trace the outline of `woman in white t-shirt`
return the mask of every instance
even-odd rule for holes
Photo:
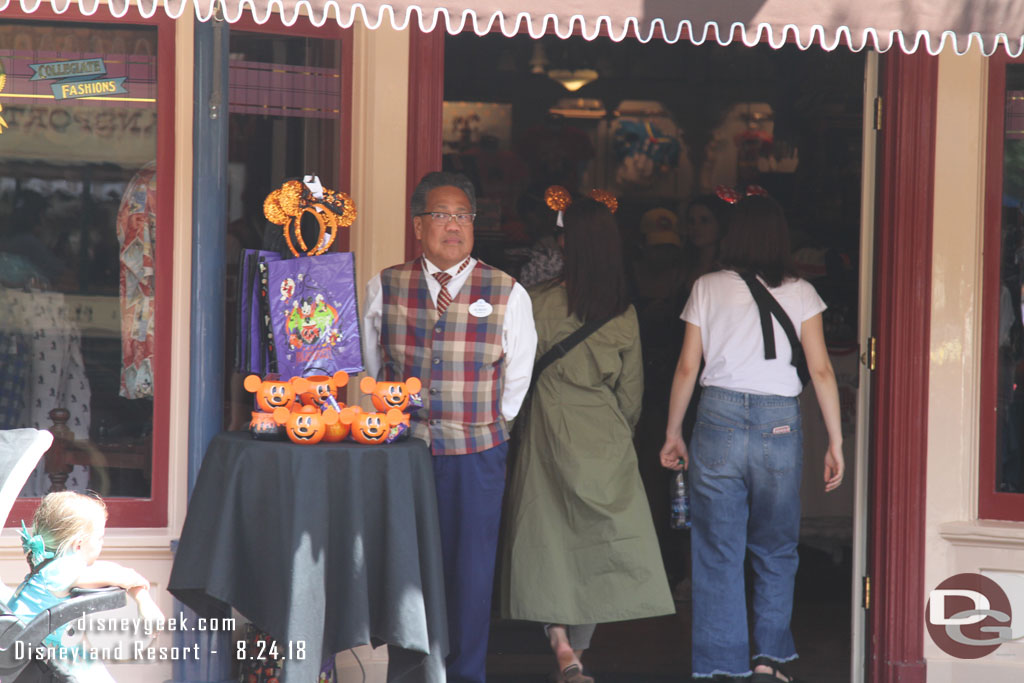
[[[745,679],[752,683],[792,681],[778,666],[797,657],[790,627],[799,531],[802,436],[798,398],[803,385],[792,362],[792,349],[782,326],[772,317],[776,358],[767,359],[759,309],[740,273],[756,275],[782,307],[795,326],[830,438],[824,458],[825,491],[836,489],[842,481],[844,466],[837,384],[824,341],[821,313],[826,307],[810,283],[796,277],[791,264],[788,230],[781,206],[766,196],[747,196],[735,204],[718,256],[723,269],[698,278],[681,317],[686,323],[685,338],[673,380],[665,444],[660,453],[661,465],[672,470],[688,469],[692,512],[693,678]],[[682,437],[682,423],[704,357],[696,427],[689,450]],[[748,640],[743,558],[749,548],[754,572],[752,647]]]

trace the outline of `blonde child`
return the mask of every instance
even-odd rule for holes
[[[30,570],[8,604],[14,613],[25,621],[67,599],[73,588],[122,587],[136,600],[141,618],[162,622],[163,615],[149,593],[149,582],[136,571],[113,562],[98,560],[103,544],[107,514],[106,506],[101,499],[72,492],[59,492],[46,495],[35,512],[31,533],[22,522],[21,539]],[[50,661],[53,665],[71,675],[74,681],[112,681],[100,662],[76,658],[71,661]],[[46,637],[44,645],[58,647],[66,628],[65,624]]]

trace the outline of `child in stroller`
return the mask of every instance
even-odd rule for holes
[[[71,590],[110,587],[124,588],[137,601],[140,617],[145,620],[162,621],[164,616],[149,593],[149,582],[136,571],[113,562],[98,560],[103,543],[107,513],[105,504],[99,498],[66,491],[45,495],[35,513],[31,532],[22,524],[22,545],[31,570],[7,604],[15,615],[27,622],[40,613],[68,599]],[[49,659],[49,664],[71,680],[83,683],[113,682],[101,661],[91,658],[85,648],[61,647],[61,640],[67,628],[65,623],[47,636],[42,645],[58,655]]]

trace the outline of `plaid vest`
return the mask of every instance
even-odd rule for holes
[[[430,296],[421,259],[386,269],[381,273],[383,303],[381,333],[383,380],[402,381],[411,376],[419,377],[423,384],[423,407],[412,414],[412,435],[427,441],[434,455],[449,455],[481,452],[508,440],[508,432],[500,407],[504,381],[503,323],[509,297],[515,281],[505,273],[478,261],[443,316],[439,317]],[[492,311],[484,318],[470,314],[470,305],[481,300],[491,305]]]

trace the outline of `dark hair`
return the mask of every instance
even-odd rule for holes
[[[581,198],[573,201],[564,214],[564,264],[563,277],[567,292],[569,313],[574,314],[583,322],[594,321],[603,322],[625,312],[629,306],[620,232],[612,213],[604,204],[589,198]]]
[[[451,186],[461,190],[469,199],[471,210],[475,213],[477,207],[474,187],[470,179],[461,173],[445,172],[430,172],[423,177],[413,191],[410,201],[410,215],[415,216],[424,212],[426,207],[426,200],[429,192],[440,187]]]
[[[720,237],[728,222],[729,211],[733,207],[713,193],[698,196],[693,198],[688,205],[685,212],[682,217],[684,224],[688,218],[689,210],[695,206],[702,206],[708,209],[717,222]]]
[[[765,196],[754,195],[743,198],[732,207],[724,236],[719,246],[719,262],[722,267],[742,273],[747,272],[761,276],[770,287],[778,287],[786,278],[798,276],[791,258],[788,226],[781,206],[775,200]]]

